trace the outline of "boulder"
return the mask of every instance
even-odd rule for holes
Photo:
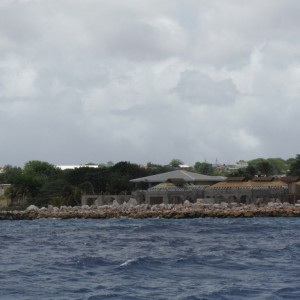
[[[228,203],[224,202],[220,202],[222,203],[220,204],[222,208],[227,208],[228,207]]]
[[[82,207],[82,210],[89,210],[90,208],[90,206],[88,205],[82,205],[81,209]]]
[[[136,206],[138,205],[137,200],[134,198],[130,198],[130,200],[128,202],[129,205]]]
[[[183,204],[183,206],[188,207],[190,207],[191,206],[191,202],[189,200],[185,200]]]
[[[150,210],[151,209],[151,205],[144,203],[145,204],[142,204],[138,207],[142,210]]]
[[[167,204],[166,207],[166,209],[171,210],[173,209],[174,205],[175,204]]]
[[[113,200],[112,206],[115,207],[119,207],[120,205],[117,200]]]
[[[151,206],[151,211],[154,211],[159,209],[159,205],[157,205],[155,204]]]
[[[166,205],[164,203],[160,203],[158,206],[160,207],[158,208],[165,209]]]
[[[31,205],[27,207],[26,210],[27,211],[37,211],[40,209],[38,207],[34,205]]]

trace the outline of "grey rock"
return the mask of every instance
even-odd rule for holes
[[[31,205],[27,207],[26,210],[27,211],[37,211],[40,209],[38,207],[34,205]]]

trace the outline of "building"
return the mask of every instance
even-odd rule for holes
[[[224,202],[229,203],[233,202],[237,203],[263,205],[269,202],[284,202],[288,201],[292,203],[299,196],[300,200],[300,181],[290,179],[290,184],[283,180],[276,179],[272,177],[256,177],[247,182],[244,177],[231,177],[225,178],[221,176],[209,176],[183,170],[174,171],[133,179],[129,181],[137,184],[145,182],[149,189],[138,189],[130,195],[82,195],[82,205],[88,204],[103,205],[107,205],[112,204],[115,199],[120,205],[125,201],[129,201],[129,199],[134,198],[138,204],[147,204],[151,205],[158,204],[182,204],[186,200],[195,203],[198,199],[202,199],[204,203],[220,203]]]
[[[243,169],[248,167],[248,162],[244,160],[238,160],[240,161],[236,162],[236,164],[235,164],[238,169]]]
[[[288,184],[284,182],[279,180],[275,180],[271,177],[257,177],[250,181],[245,181],[244,177],[232,178],[228,177],[227,180],[218,183],[210,187],[205,190],[205,200],[214,203],[228,202],[226,203],[234,202],[246,204],[265,204],[272,201],[278,201],[283,202],[288,200]]]
[[[70,169],[83,168],[81,167],[92,168],[96,168],[100,167],[97,165],[91,164],[93,165],[89,164],[83,164],[79,165],[57,165],[56,167],[62,170]]]
[[[163,203],[166,204],[174,204],[183,203],[186,199],[191,202],[195,202],[197,198],[204,198],[204,189],[216,183],[224,180],[225,178],[221,176],[210,176],[182,170],[176,170],[174,171],[168,172],[150,176],[134,179],[130,182],[137,183],[143,182],[148,184],[148,189],[142,191],[140,190],[135,192],[133,196],[136,198],[139,203],[146,203],[151,205]]]
[[[178,204],[188,200],[193,203],[200,198],[209,203],[233,202],[247,204],[253,203],[258,205],[278,201],[282,202],[289,201],[289,187],[287,183],[280,180],[276,180],[272,177],[255,177],[250,181],[246,181],[244,177],[229,177],[226,179],[220,176],[208,176],[186,171],[179,170],[131,180],[131,182],[147,182],[149,186],[148,190],[135,192],[134,197],[141,203],[146,203],[151,205],[163,203],[166,204]],[[300,198],[300,182],[290,187],[293,191],[299,191]]]
[[[239,171],[237,170],[246,169],[248,166],[248,162],[244,160],[240,160],[238,161],[234,164],[232,164],[224,165],[222,171],[226,173],[234,173]]]
[[[280,178],[280,180],[284,182],[288,185],[288,198],[290,202],[295,202],[300,199],[300,177],[296,176],[285,176]]]

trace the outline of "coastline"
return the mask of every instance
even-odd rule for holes
[[[190,203],[187,205],[183,204],[171,204],[167,205],[163,204],[150,206],[145,204],[133,206],[125,204],[117,206],[112,205],[98,206],[83,206],[69,207],[63,206],[59,208],[51,206],[47,208],[38,208],[32,205],[23,211],[0,211],[0,220],[30,220],[54,218],[61,219],[70,219],[74,218],[89,219],[96,219],[119,218],[123,217],[144,219],[142,218],[177,218],[205,218],[209,217],[214,218],[241,218],[264,217],[300,217],[300,204],[276,203],[270,203],[266,206],[246,205],[242,205],[212,204],[194,204]]]

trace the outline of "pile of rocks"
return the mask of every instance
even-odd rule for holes
[[[0,212],[0,220],[19,220],[23,219],[30,220],[34,219],[51,218],[69,219],[70,218],[117,218],[121,217],[140,218],[185,218],[208,217],[230,218],[243,217],[300,217],[300,202],[294,205],[287,203],[278,203],[272,202],[260,207],[252,204],[248,205],[244,205],[233,202],[234,203],[209,204],[199,200],[195,203],[191,203],[187,200],[182,204],[162,204],[152,205],[144,204],[138,205],[134,199],[120,205],[116,200],[110,205],[97,206],[95,205],[90,206],[86,205],[82,206],[67,206],[55,207],[51,206],[39,208],[31,204],[25,211],[4,211]]]

